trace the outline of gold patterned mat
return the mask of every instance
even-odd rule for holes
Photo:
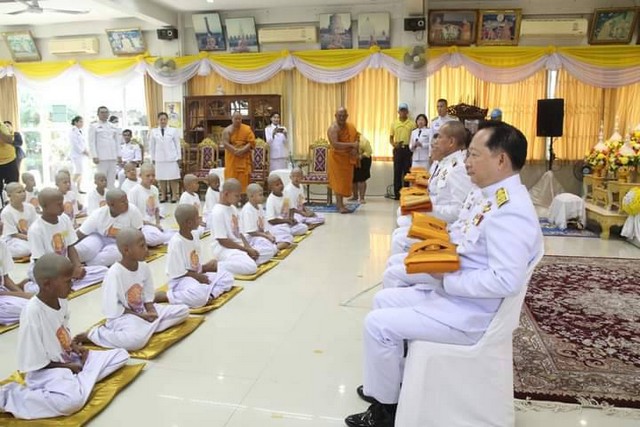
[[[0,325],[0,334],[2,334],[17,328],[19,325],[19,323],[13,323],[15,324],[5,325]]]
[[[281,250],[275,255],[273,259],[279,261],[283,260],[287,257],[295,250],[297,246],[296,244],[292,244],[287,248]]]
[[[258,265],[258,269],[256,273],[252,275],[236,275],[234,276],[236,280],[245,281],[253,281],[270,270],[278,265],[279,261],[275,260],[271,260],[259,266]]]
[[[126,365],[101,381],[95,384],[87,403],[81,410],[74,414],[69,416],[34,420],[20,420],[7,413],[0,413],[0,425],[7,427],[36,426],[41,427],[53,426],[58,427],[74,427],[86,425],[92,419],[107,407],[119,392],[121,391],[139,375],[145,366],[145,362],[140,364]],[[7,379],[0,382],[0,386],[12,382],[24,383],[24,380],[21,373],[16,372]]]
[[[30,256],[25,256],[21,257],[13,258],[13,262],[15,263],[22,264],[29,263],[30,261]]]
[[[185,322],[153,335],[145,347],[139,350],[129,352],[131,358],[150,360],[155,358],[170,347],[190,334],[204,322],[205,318],[201,316],[189,317]],[[84,345],[87,349],[104,350],[104,348],[94,345]],[[103,319],[91,327],[90,331],[93,327],[102,325],[107,321]]]
[[[308,237],[312,234],[312,231],[307,231],[305,234],[294,236],[293,241],[295,244],[299,243]]]
[[[190,314],[198,315],[206,313],[212,311],[221,307],[227,303],[244,289],[242,286],[233,286],[230,290],[226,292],[204,306],[190,309]],[[155,290],[157,291],[168,292],[168,284],[166,284]]]
[[[67,299],[69,300],[73,299],[90,292],[101,287],[102,281],[96,283],[75,291],[73,291],[68,295]]]
[[[166,254],[167,254],[168,250],[168,245],[164,244],[166,245],[161,245],[156,247],[150,248],[149,249],[149,253],[145,260],[148,263],[160,258]]]

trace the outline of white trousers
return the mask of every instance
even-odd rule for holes
[[[393,231],[392,235],[391,244],[391,255],[394,255],[408,252],[412,244],[422,241],[420,239],[412,238],[408,237],[407,234],[409,230],[409,227],[399,227]]]
[[[115,239],[102,236],[96,233],[93,233],[87,236],[75,245],[77,251],[81,262],[85,263],[87,265],[100,265],[109,267],[122,258],[120,253],[115,243]]]
[[[146,243],[149,247],[153,247],[165,244],[167,244],[171,238],[175,235],[177,231],[173,230],[166,230],[162,231],[156,227],[151,225],[144,225],[141,230],[145,238]]]
[[[117,160],[99,160],[99,162],[96,166],[97,171],[105,174],[107,179],[107,189],[115,189],[115,182],[117,171]]]
[[[4,240],[10,253],[13,258],[19,258],[29,256],[31,252],[28,241],[13,237],[8,237]]]
[[[270,158],[270,172],[281,169],[287,169],[288,167],[288,159],[287,157],[284,157],[280,158]]]
[[[404,288],[400,289],[383,289],[374,296],[373,309],[365,318],[364,333],[364,393],[373,397],[383,404],[396,404],[398,400],[404,365],[404,340],[423,340],[433,342],[463,345],[472,345],[481,337],[482,333],[469,334],[450,327],[416,311],[415,307],[428,307],[426,297],[431,290],[413,288]]]
[[[26,305],[29,300],[25,298],[14,296],[4,295],[0,295],[0,325],[8,325],[13,324],[19,322],[22,310]]]
[[[399,215],[396,222],[398,227],[407,227],[411,226],[412,222],[412,216],[410,215]]]
[[[293,243],[293,235],[291,231],[291,227],[287,224],[279,224],[277,225],[269,225],[268,228],[269,232],[274,236],[276,240],[276,244],[281,243],[289,243],[289,244]]]
[[[167,294],[170,304],[184,304],[191,308],[203,307],[211,298],[216,298],[231,289],[234,282],[234,278],[232,274],[226,271],[220,271],[216,273],[210,272],[205,274],[209,280],[209,284],[204,284],[191,277],[183,277],[169,280],[169,288]]]
[[[325,220],[324,216],[318,213],[315,216],[311,217],[306,217],[302,215],[298,214],[294,214],[294,219],[299,223],[301,223],[309,225],[317,225],[324,224]]]
[[[255,261],[257,265],[264,264],[270,260],[277,254],[278,250],[276,245],[264,237],[246,236],[249,243],[251,247],[259,252],[259,258]]]
[[[85,276],[80,279],[76,279],[72,280],[72,290],[76,291],[97,283],[102,282],[108,270],[108,267],[96,265],[94,266],[84,266],[85,272]],[[39,292],[39,288],[33,276],[33,268],[34,264],[33,262],[29,264],[28,273],[29,282],[24,285],[24,291],[36,294]]]
[[[382,281],[383,288],[391,288],[408,287],[413,285],[420,284],[422,288],[428,288],[441,287],[442,281],[426,273],[410,274],[406,272],[406,268],[404,264],[404,260],[408,254],[406,253],[400,253],[389,257]]]
[[[89,332],[88,336],[91,341],[97,345],[108,348],[122,348],[131,351],[139,350],[145,346],[154,333],[160,332],[185,321],[189,315],[189,308],[185,305],[181,304],[175,305],[165,305],[153,304],[159,316],[155,321],[149,322],[133,314],[126,314],[114,319],[108,319],[105,325],[99,326],[94,328]]]
[[[290,227],[290,231],[293,236],[303,235],[304,234],[308,232],[308,227],[305,223],[299,222],[294,225]]]
[[[218,260],[218,271],[225,271],[235,275],[251,275],[256,273],[258,265],[246,252],[236,249],[232,249],[224,248],[219,245],[214,245],[213,252],[214,257]]]
[[[18,419],[37,419],[61,416],[67,416],[79,411],[86,403],[95,384],[102,379],[124,366],[129,359],[127,352],[123,348],[105,351],[90,351],[81,372],[74,374],[67,368],[42,369],[37,371],[29,372],[26,376],[26,387],[13,382],[0,388],[0,409],[13,414]]]

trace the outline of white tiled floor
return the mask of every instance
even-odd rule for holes
[[[355,215],[327,214],[327,224],[316,231],[276,268],[255,282],[240,282],[246,289],[226,306],[206,316],[206,322],[191,335],[148,364],[143,374],[117,397],[111,405],[92,422],[92,426],[151,426],[308,427],[341,426],[346,415],[363,410],[368,406],[355,395],[355,387],[361,383],[361,327],[380,279],[388,255],[389,235],[394,226],[395,203],[381,198],[371,198],[368,204],[361,206]],[[640,425],[640,420],[608,416],[597,410],[560,412],[518,412],[517,427],[595,426],[628,427]],[[640,258],[640,249],[621,241],[554,237],[545,239],[547,254]],[[87,328],[100,318],[100,291],[95,291],[71,301],[73,333]],[[16,330],[0,336],[0,375],[5,376],[15,369]],[[164,257],[152,263],[156,287],[164,283]],[[18,279],[25,275],[26,265],[19,265],[11,276]],[[207,240],[206,253],[210,253]]]

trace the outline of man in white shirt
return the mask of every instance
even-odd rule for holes
[[[438,132],[441,126],[450,121],[458,121],[458,118],[450,115],[448,115],[448,101],[445,99],[439,99],[437,102],[437,116],[431,120],[431,128],[430,126],[431,134],[431,140],[434,141],[435,136]]]
[[[102,106],[98,108],[98,121],[91,124],[88,134],[88,140],[91,154],[98,171],[104,173],[107,177],[107,189],[114,189],[117,165],[122,162],[118,132],[108,121],[109,111],[107,107]]]
[[[142,161],[142,157],[140,145],[134,142],[131,142],[132,138],[132,131],[126,128],[122,133],[122,138],[123,142],[121,145],[121,153],[122,163],[126,164],[129,162],[134,162],[138,168]],[[125,175],[124,168],[120,168],[118,172],[118,179],[121,186],[124,181]]]
[[[271,124],[265,128],[265,135],[266,141],[270,148],[270,171],[281,169],[286,169],[288,164],[289,152],[288,136],[287,129],[281,125],[281,118],[279,113],[276,112],[271,115]]]

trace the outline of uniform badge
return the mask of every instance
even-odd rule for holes
[[[486,213],[490,211],[491,209],[492,204],[491,201],[487,201],[483,207],[483,213]]]
[[[509,201],[509,196],[507,190],[503,187],[497,190],[495,194],[498,208],[505,204]]]
[[[474,217],[473,222],[474,225],[477,226],[481,223],[484,218],[484,215],[480,213]]]

